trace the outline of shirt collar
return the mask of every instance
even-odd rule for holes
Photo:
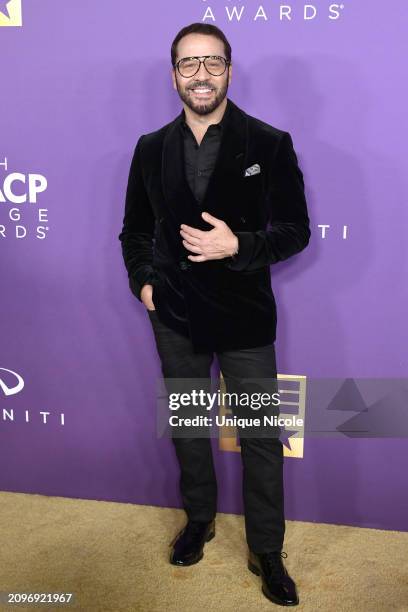
[[[220,122],[218,123],[211,124],[207,127],[210,128],[216,128],[222,130],[224,129],[227,123],[230,112],[230,105],[228,97],[227,99],[227,104],[224,113]],[[191,127],[187,124],[185,117],[185,112],[183,107],[181,114],[181,124],[184,129]]]

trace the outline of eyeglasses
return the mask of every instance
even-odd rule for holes
[[[208,55],[210,56],[198,56],[182,58],[174,65],[177,69],[180,75],[185,78],[189,78],[195,75],[200,69],[202,63],[203,63],[208,73],[214,76],[220,76],[225,72],[226,68],[231,62],[220,56]]]

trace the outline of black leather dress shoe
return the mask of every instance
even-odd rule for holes
[[[289,575],[282,561],[282,555],[285,559],[288,555],[284,552],[276,551],[257,555],[249,550],[248,569],[257,575],[260,575],[262,579],[262,592],[268,599],[277,604],[290,606],[291,605],[297,605],[299,602],[295,583]]]
[[[194,564],[200,561],[203,557],[203,550],[205,543],[211,540],[215,535],[215,519],[209,522],[188,521],[185,527],[178,533],[176,537],[170,545],[173,547],[170,556],[170,563],[179,566],[186,566]]]

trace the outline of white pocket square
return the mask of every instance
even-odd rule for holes
[[[261,172],[260,165],[257,163],[249,167],[245,170],[245,177],[251,176],[255,174],[257,174]]]

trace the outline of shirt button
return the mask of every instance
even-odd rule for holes
[[[201,177],[202,173],[199,169],[197,173],[199,177],[200,175]]]
[[[179,266],[181,270],[188,270],[191,266],[190,262],[185,260],[181,260],[179,263]]]

